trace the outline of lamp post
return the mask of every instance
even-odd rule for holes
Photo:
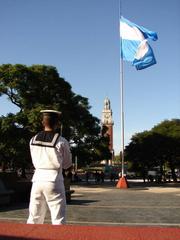
[[[75,172],[77,172],[78,166],[78,160],[76,155],[75,157]]]

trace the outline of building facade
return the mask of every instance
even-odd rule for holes
[[[109,136],[109,150],[111,151],[112,155],[112,159],[109,160],[109,164],[113,165],[112,164],[114,155],[113,142],[113,126],[114,124],[112,116],[112,111],[110,103],[110,100],[107,98],[105,98],[104,103],[104,107],[103,107],[101,123],[102,123],[102,129],[104,126],[108,129],[107,130],[104,134]]]

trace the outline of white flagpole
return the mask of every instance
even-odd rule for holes
[[[124,177],[124,83],[123,66],[123,61],[121,57],[120,64],[120,80],[121,96],[121,156],[122,166],[121,177]]]
[[[123,64],[123,60],[121,56],[122,56],[121,51],[122,51],[121,46],[121,36],[120,39],[120,86],[121,102],[121,163],[122,161],[121,170],[121,177],[124,177],[124,77]],[[121,0],[119,2],[119,19],[121,19],[122,7],[122,5]],[[119,37],[120,35],[120,25],[119,27]]]
[[[120,27],[121,21],[122,5],[121,0],[119,0],[119,23],[119,29],[120,47],[120,65],[119,63],[120,71],[120,91],[121,97],[120,96],[121,105],[120,103],[121,110],[120,108],[121,122],[121,155],[120,153],[121,159],[121,176],[116,186],[117,188],[121,188],[125,189],[128,188],[128,184],[126,178],[125,179],[124,168],[124,79],[123,64],[123,60],[121,56],[122,56],[122,41],[120,31],[121,25]]]

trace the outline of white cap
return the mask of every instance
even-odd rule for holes
[[[59,111],[47,109],[48,110],[41,110],[40,113],[46,113],[49,114],[47,113],[52,114],[50,113],[54,114],[61,115],[61,112]]]

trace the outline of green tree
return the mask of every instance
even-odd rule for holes
[[[99,143],[99,147],[104,144],[105,148],[108,148],[106,139],[100,136],[100,127],[99,120],[89,112],[90,108],[87,98],[81,96],[73,92],[70,84],[62,78],[59,75],[55,67],[52,66],[38,65],[27,66],[19,64],[14,65],[8,64],[0,65],[0,95],[6,95],[10,101],[18,107],[19,107],[19,112],[13,115],[11,114],[6,117],[1,117],[1,132],[0,134],[4,136],[4,141],[1,142],[0,149],[1,151],[0,156],[1,162],[7,161],[7,159],[13,159],[14,165],[19,166],[19,161],[22,166],[27,166],[28,160],[25,156],[25,152],[27,152],[30,137],[42,128],[40,118],[40,109],[52,108],[62,112],[62,116],[61,120],[62,126],[61,131],[63,136],[70,141],[73,153],[77,153],[82,155],[86,153],[90,154],[90,144]],[[7,153],[12,145],[11,156],[7,155],[11,153]],[[87,161],[84,156],[82,161]],[[6,151],[6,157],[4,154]]]
[[[176,180],[175,173],[175,168],[180,167],[180,120],[176,119],[169,121],[167,120],[153,127],[152,130],[136,134],[132,138],[130,144],[125,148],[126,157],[132,164],[132,169],[140,173],[144,178],[147,174],[147,171],[159,166],[161,175],[163,175],[163,166],[168,164],[172,172],[173,179]]]
[[[142,177],[146,176],[148,170],[155,166],[155,162],[153,156],[153,151],[152,151],[154,147],[153,144],[151,132],[145,131],[144,132],[136,134],[132,137],[130,144],[126,147],[125,152],[125,156],[128,161],[132,162],[132,165],[131,166],[133,171],[139,172]]]
[[[180,168],[180,119],[175,119],[171,120],[166,120],[157,125],[152,128],[152,132],[156,133],[162,136],[164,141],[159,145],[159,148],[161,152],[161,160],[162,158],[164,162],[165,160],[167,164],[171,170],[174,181],[176,181],[176,177],[175,170],[176,168]]]
[[[8,114],[8,116],[0,118],[0,136],[1,140],[0,147],[0,157],[3,170],[5,171],[7,167],[14,170],[21,169],[22,171],[22,176],[25,177],[25,167],[30,166],[31,161],[30,160],[29,147],[28,143],[30,138],[29,132],[21,125],[17,124],[16,115],[12,114]]]

